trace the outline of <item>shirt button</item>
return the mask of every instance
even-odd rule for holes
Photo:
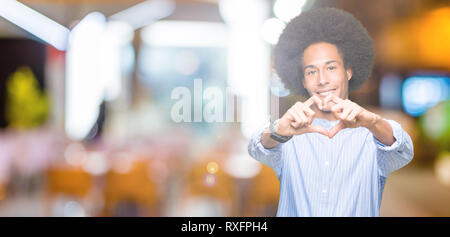
[[[323,188],[322,193],[326,193],[327,191],[328,190],[324,189]]]
[[[324,163],[327,167],[329,164],[329,162],[327,161]]]

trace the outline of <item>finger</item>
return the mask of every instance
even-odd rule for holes
[[[324,100],[323,101],[324,104],[328,104],[331,100],[331,98],[332,94],[331,94],[327,96],[326,96]]]
[[[359,108],[355,108],[350,114],[347,118],[348,121],[351,121],[356,122],[356,117],[358,116],[361,111]]]
[[[323,135],[328,136],[329,131],[324,128],[324,127],[312,125],[310,125],[305,129],[309,132],[316,132]]]
[[[314,116],[315,114],[315,113],[312,109],[308,107],[304,107],[303,110],[307,116]]]
[[[345,100],[343,100],[337,96],[333,94],[328,95],[326,98],[325,98],[323,103],[326,104],[328,104],[330,102],[334,102],[335,104],[339,104],[343,102]]]
[[[302,121],[302,124],[300,125],[304,126],[308,121],[308,119],[304,112],[302,108],[301,109],[299,105],[297,108],[297,110],[295,110],[296,112],[300,117]]]
[[[293,108],[288,111],[290,111],[290,115],[294,118],[294,122],[291,123],[291,125],[295,128],[301,127],[300,126],[301,120],[300,116],[296,113],[294,109]]]
[[[292,127],[296,128],[298,125],[298,124],[299,123],[295,122],[295,118],[289,113],[287,116],[288,120],[292,122],[290,123]]]
[[[308,124],[311,124],[315,114],[315,112],[311,109],[307,107],[305,109],[304,107],[304,112],[306,115],[308,120]]]
[[[294,128],[299,128],[303,127],[307,120],[306,116],[303,113],[299,108],[299,106],[298,104],[293,106],[291,111],[293,116],[295,117],[295,124]]]
[[[344,105],[342,104],[337,104],[335,105],[331,108],[331,111],[334,113],[341,113],[344,108]]]
[[[319,108],[319,109],[323,109],[321,108],[323,107],[322,100],[315,95],[311,96],[307,101],[305,101],[304,105],[309,108],[311,107],[311,105],[315,103]]]
[[[335,105],[340,103],[335,103],[337,102],[333,101],[333,96],[335,95],[331,94],[326,97],[325,98],[323,101],[324,108],[325,107],[326,107],[330,109]]]
[[[344,101],[344,100],[334,94],[331,94],[331,101],[332,101],[338,104],[339,103],[343,103]]]
[[[291,113],[290,111],[287,116],[288,120],[291,122],[295,122],[296,120],[292,114]]]
[[[339,116],[340,119],[343,120],[347,120],[347,118],[353,110],[353,107],[347,105],[343,107],[343,111],[342,112]]]
[[[295,121],[295,119],[289,112],[287,116],[288,120],[293,121]]]
[[[329,130],[328,136],[330,139],[334,137],[339,131],[345,128],[345,126],[343,122],[342,121],[340,122]]]

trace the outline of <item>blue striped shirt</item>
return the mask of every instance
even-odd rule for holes
[[[390,146],[387,146],[378,141],[368,129],[363,127],[342,129],[332,139],[317,133],[309,133],[295,136],[286,143],[282,143],[271,149],[264,148],[260,141],[262,132],[268,127],[266,126],[252,136],[248,148],[249,154],[255,159],[272,168],[275,172],[280,182],[280,192],[277,216],[379,216],[382,194],[386,179],[390,173],[404,166],[413,159],[413,145],[410,137],[402,128],[400,124],[394,121],[385,119],[391,125],[396,142]],[[329,129],[339,122],[315,118],[312,123]]]

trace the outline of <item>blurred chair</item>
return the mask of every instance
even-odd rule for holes
[[[80,168],[70,167],[52,167],[46,172],[47,184],[45,194],[45,211],[47,216],[52,216],[51,211],[52,205],[56,199],[59,195],[68,196],[78,200],[82,200],[87,198],[93,186],[93,179],[91,175],[87,172]]]
[[[259,174],[254,178],[249,186],[248,194],[245,203],[245,216],[275,216],[277,210],[279,195],[279,190],[280,186],[279,181],[274,172],[271,168],[265,165],[262,165],[262,168]]]
[[[6,194],[6,192],[4,184],[0,182],[0,202],[5,198]]]
[[[182,188],[181,201],[180,205],[182,210],[180,214],[184,216],[232,216],[236,214],[235,205],[237,200],[236,195],[236,189],[234,185],[232,177],[223,171],[222,159],[205,159],[204,161],[194,164],[188,173],[186,186]]]
[[[149,164],[145,161],[136,161],[128,172],[122,173],[113,170],[107,171],[104,190],[105,206],[105,215],[110,216],[156,216],[160,214],[160,211],[158,206],[159,198],[156,185],[150,178],[149,173]]]

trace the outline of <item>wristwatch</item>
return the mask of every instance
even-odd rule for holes
[[[278,123],[279,119],[276,120],[270,124],[269,128],[270,132],[270,138],[271,138],[276,141],[282,143],[284,143],[288,141],[292,138],[292,134],[291,136],[283,136],[275,132],[275,125]]]

